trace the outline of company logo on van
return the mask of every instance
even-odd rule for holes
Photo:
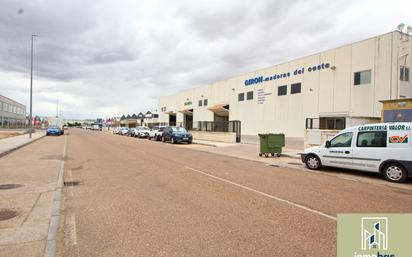
[[[393,136],[389,137],[390,144],[391,143],[408,143],[408,135],[403,135],[405,136]]]

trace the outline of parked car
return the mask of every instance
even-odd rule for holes
[[[144,138],[149,136],[150,129],[148,127],[140,126],[138,128],[137,126],[135,133],[135,137]]]
[[[120,127],[117,127],[113,129],[113,134],[119,134],[120,130]]]
[[[128,134],[128,136],[135,137],[136,129],[137,128],[130,128]]]
[[[154,128],[153,126],[153,130],[152,128],[149,133],[148,138],[150,141],[153,137],[156,141],[160,141],[162,137],[163,131],[166,126],[155,126]]]
[[[102,131],[102,129],[99,124],[93,124],[91,128],[91,130],[95,130]]]
[[[412,177],[412,146],[410,142],[412,123],[379,123],[377,124],[372,124],[356,126],[343,130],[324,144],[320,146],[311,147],[305,150],[301,155],[302,162],[304,162],[309,169],[319,169],[323,166],[337,167],[371,172],[380,173],[388,180],[392,182],[404,182],[408,177]]]
[[[49,126],[46,132],[47,137],[48,136],[52,135],[56,135],[58,136],[63,135],[61,128],[57,126]]]
[[[192,142],[192,134],[190,133],[184,128],[182,127],[170,126],[163,129],[162,140],[164,142],[171,141],[171,143],[187,142],[189,144],[193,143]]]
[[[120,130],[119,134],[122,135],[127,135],[129,131],[129,128],[127,127],[122,127]]]

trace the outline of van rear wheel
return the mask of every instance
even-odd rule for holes
[[[317,170],[321,168],[321,164],[320,160],[317,156],[313,155],[310,155],[306,157],[305,161],[306,167],[312,170]]]
[[[404,167],[401,165],[397,163],[391,163],[387,165],[386,165],[383,172],[385,177],[388,181],[399,183],[404,182],[407,178],[407,173]]]

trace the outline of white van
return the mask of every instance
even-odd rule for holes
[[[309,169],[319,169],[324,166],[361,170],[371,172],[382,173],[387,180],[394,182],[404,182],[408,177],[412,177],[412,158],[411,133],[412,123],[379,123],[356,126],[343,130],[323,145],[309,148],[304,151],[301,155],[302,160]]]

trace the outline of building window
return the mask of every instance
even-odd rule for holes
[[[319,120],[319,129],[334,130],[342,130],[346,128],[346,121],[345,117],[321,117]]]
[[[409,67],[405,66],[401,66],[400,69],[400,80],[403,81],[409,81]]]
[[[204,99],[203,102],[203,106],[207,106],[208,104],[208,99]]]
[[[253,100],[253,91],[249,91],[248,93],[247,91],[247,100]]]
[[[357,147],[386,147],[387,132],[385,131],[372,131],[368,132],[359,132],[358,134],[357,143]]]
[[[238,101],[244,101],[244,93],[239,93],[238,96]]]
[[[198,106],[201,107],[202,105],[202,100],[199,100],[198,102]]]
[[[371,70],[364,70],[366,71],[355,72],[354,75],[354,85],[369,84],[371,83]]]
[[[282,96],[287,94],[287,85],[282,85],[284,86],[279,86],[278,89],[278,96]]]
[[[291,94],[294,94],[301,93],[301,83],[294,83],[296,84],[291,84]]]

